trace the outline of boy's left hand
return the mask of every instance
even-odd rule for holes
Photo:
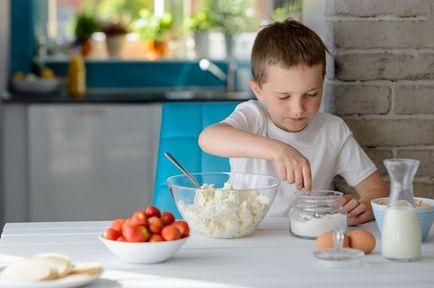
[[[347,221],[349,226],[356,226],[374,219],[374,216],[371,208],[366,204],[362,201],[357,200],[357,199],[350,195],[344,195],[342,201],[343,208],[347,211]]]

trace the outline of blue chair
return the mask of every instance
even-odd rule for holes
[[[175,218],[182,218],[176,207],[166,183],[166,178],[182,173],[163,155],[166,151],[172,154],[186,169],[192,173],[199,172],[206,172],[229,171],[230,168],[228,159],[214,156],[206,153],[201,150],[198,144],[198,136],[203,129],[226,118],[234,109],[239,102],[168,102],[163,104],[159,149],[157,163],[153,204],[158,207],[163,211],[169,211],[175,214]]]

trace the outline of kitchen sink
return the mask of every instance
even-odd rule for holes
[[[232,91],[230,92],[222,90],[210,89],[211,90],[206,89],[200,90],[195,89],[193,90],[181,90],[165,91],[165,97],[172,100],[189,99],[235,99],[248,99],[252,98],[252,94],[246,91]]]
[[[245,100],[253,98],[253,93],[246,91],[231,91],[231,92],[218,88],[208,88],[199,87],[185,88],[163,87],[157,88],[140,88],[118,89],[114,88],[108,89],[93,89],[87,93],[86,100],[92,100],[105,99],[114,100],[119,99],[123,101],[141,101],[145,100],[159,101],[163,101],[167,100],[172,101],[183,100],[198,101],[205,100],[210,101],[214,100],[218,101],[231,100]]]

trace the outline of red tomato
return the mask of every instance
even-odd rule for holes
[[[138,210],[133,214],[132,219],[133,222],[139,225],[145,226],[147,227],[149,223],[148,222],[147,216],[145,215],[144,211]]]
[[[147,228],[143,226],[137,226],[125,225],[123,228],[123,235],[128,242],[145,242],[149,240],[150,236],[150,234]]]
[[[165,241],[161,235],[159,234],[152,234],[149,240],[149,242],[158,242]]]
[[[166,226],[162,229],[161,234],[164,240],[168,241],[172,240],[176,240],[180,238],[181,238],[181,233],[179,229],[173,224]]]
[[[124,236],[119,236],[116,240],[116,241],[123,242],[127,242],[127,241]]]
[[[148,219],[149,225],[149,229],[151,233],[155,234],[159,234],[163,228],[164,226],[164,224],[160,217],[154,216],[149,218]]]
[[[170,212],[164,212],[162,213],[161,214],[161,218],[165,226],[172,224],[175,220],[175,219],[174,215]]]
[[[155,216],[160,217],[160,213],[159,209],[155,208],[157,207],[152,206],[148,206],[145,210],[145,213],[148,218]]]
[[[122,227],[125,221],[125,219],[119,218],[118,219],[114,219],[111,224],[110,228],[111,228],[119,232],[122,232]]]
[[[179,229],[181,233],[181,237],[185,237],[189,236],[189,227],[187,222],[180,220],[179,221],[175,221],[172,225],[174,225]]]
[[[111,240],[117,240],[118,237],[121,236],[121,233],[117,231],[112,228],[108,228],[104,233],[103,237],[106,239]]]

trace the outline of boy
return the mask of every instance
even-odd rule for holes
[[[205,129],[199,137],[199,145],[205,152],[230,158],[231,171],[238,172],[274,175],[281,179],[282,183],[268,214],[270,216],[287,216],[290,208],[295,204],[296,198],[294,192],[303,188],[307,191],[330,189],[334,175],[342,175],[349,185],[353,186],[360,196],[359,200],[346,195],[343,200],[344,207],[348,214],[348,225],[357,225],[374,219],[370,199],[388,195],[388,189],[373,163],[354,139],[351,132],[342,119],[325,113],[318,113],[321,101],[325,71],[325,58],[327,49],[321,39],[310,29],[294,20],[287,20],[281,23],[273,23],[261,30],[258,34],[253,47],[251,58],[253,80],[249,81],[249,85],[257,99],[239,104],[231,115],[221,122]]]

